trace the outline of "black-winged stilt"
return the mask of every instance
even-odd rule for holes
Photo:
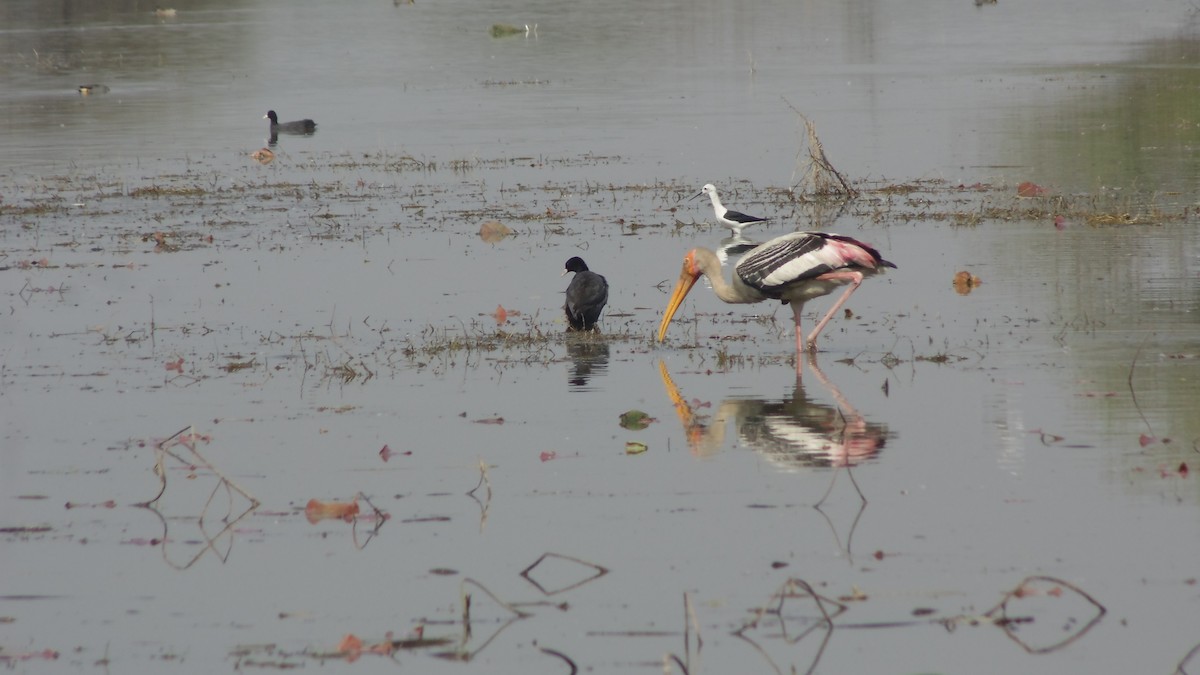
[[[708,195],[713,206],[716,218],[719,222],[731,228],[735,237],[740,237],[742,229],[747,226],[765,223],[767,219],[748,215],[738,211],[728,209],[723,205],[713,184],[705,184],[699,194],[692,196],[692,200],[703,195]]]

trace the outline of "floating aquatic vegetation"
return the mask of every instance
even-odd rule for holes
[[[495,38],[506,37],[527,33],[528,27],[525,27],[502,23],[492,24],[490,31],[490,35]]]
[[[953,282],[953,286],[956,292],[961,295],[966,295],[970,293],[982,283],[980,278],[963,269],[955,274]]]
[[[268,148],[262,148],[250,154],[252,159],[263,165],[267,165],[274,161],[275,157],[275,153]]]
[[[374,505],[368,497],[360,492],[350,500],[346,501],[310,499],[305,508],[305,515],[310,524],[315,524],[323,520],[340,520],[352,524],[352,536],[355,548],[361,550],[378,534],[384,523],[390,520],[391,516]],[[360,544],[358,538],[358,525],[360,521],[374,522],[375,526]],[[359,499],[363,501],[372,509],[372,514],[362,514],[358,503]]]
[[[487,315],[493,318],[498,326],[502,326],[511,319],[519,317],[522,315],[521,311],[512,309],[507,309],[498,304],[496,310]]]
[[[378,454],[383,462],[388,462],[391,457],[398,456],[410,456],[414,453],[410,450],[404,451],[394,451],[386,443],[380,450]]]
[[[514,234],[513,230],[497,220],[489,220],[481,224],[479,231],[479,235],[480,239],[488,243],[497,243],[505,238]]]
[[[630,410],[619,415],[619,422],[621,427],[631,430],[642,430],[648,427],[652,423],[658,421],[643,411],[637,410]]]
[[[333,500],[324,501],[313,498],[308,501],[305,508],[305,516],[310,523],[314,524],[327,519],[338,519],[350,522],[360,511],[356,499],[344,502]]]

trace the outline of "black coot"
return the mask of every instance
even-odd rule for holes
[[[317,124],[311,119],[306,119],[279,123],[277,113],[273,110],[271,110],[263,117],[270,120],[270,131],[272,135],[283,133],[284,134],[311,134],[315,132]]]
[[[608,283],[603,276],[589,270],[587,264],[579,257],[572,257],[566,262],[563,275],[572,272],[576,273],[566,291],[565,313],[572,330],[598,330],[597,323],[608,298]]]

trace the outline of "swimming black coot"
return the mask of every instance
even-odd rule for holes
[[[277,113],[273,110],[271,110],[263,117],[270,120],[270,131],[272,135],[281,133],[286,134],[311,134],[315,132],[317,124],[311,119],[306,119],[279,123]]]

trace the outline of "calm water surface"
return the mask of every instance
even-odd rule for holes
[[[398,652],[397,661],[425,672],[569,672],[558,652],[591,671],[660,671],[670,654],[703,672],[1171,672],[1200,639],[1196,592],[1200,240],[1196,235],[1195,8],[1185,5],[997,3],[690,3],[261,3],[192,2],[164,20],[143,3],[7,3],[0,8],[0,282],[4,290],[0,496],[0,654],[23,672],[139,670],[210,673],[262,664],[316,667],[346,636],[447,639]],[[789,311],[774,305],[728,308],[699,287],[660,348],[650,341],[685,249],[722,238],[705,203],[685,199],[714,181],[733,204],[774,219],[761,239],[811,221],[874,243],[900,268],[865,284],[829,329],[801,384],[793,376]],[[799,127],[793,106],[815,122],[831,161],[854,180],[947,181],[908,192],[870,192],[835,216],[770,195],[796,180]],[[562,262],[580,254],[613,285],[603,338],[561,338]],[[1024,180],[1118,216],[1117,224],[991,217],[965,227],[936,214],[1023,210],[1011,193]],[[262,503],[256,510],[196,461],[165,463],[168,488],[154,510],[131,507],[157,495],[154,443],[195,424],[204,458]],[[1009,606],[1030,623],[971,625],[1030,574],[1056,577],[1084,591],[1108,609],[1104,616],[1070,590]],[[308,499],[347,499],[360,492],[391,516],[371,539],[372,522],[306,521]],[[280,137],[269,167],[247,159],[267,142],[265,110],[319,121],[313,137]],[[846,606],[829,631],[814,603],[795,596],[740,634],[791,578]],[[484,219],[500,218],[519,234],[492,245],[475,234]],[[495,307],[510,309],[507,344],[474,342],[496,334]],[[497,22],[538,25],[536,34],[491,38]],[[642,432],[617,425],[630,408],[657,418]],[[984,284],[959,296],[950,280],[969,268]],[[396,667],[369,654],[343,669]],[[81,98],[77,85],[106,83],[110,93]],[[153,232],[166,232],[181,250],[156,250]],[[626,441],[645,442],[646,454],[626,455]],[[470,630],[464,628],[463,593],[471,593]]]

